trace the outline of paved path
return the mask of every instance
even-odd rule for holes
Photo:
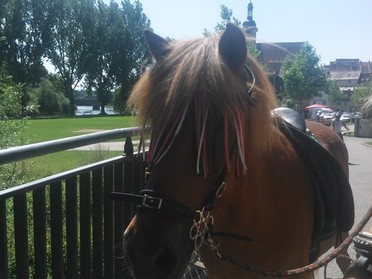
[[[372,204],[372,147],[365,144],[367,142],[372,142],[372,138],[361,138],[344,136],[344,138],[349,154],[349,170],[350,176],[349,180],[353,191],[355,206],[355,224],[359,223],[362,218],[366,213],[368,209]],[[322,279],[327,278],[338,279],[342,279],[342,274],[339,270],[334,261],[327,266],[326,272],[327,277],[324,277],[324,268],[320,269],[315,276],[316,279]],[[352,244],[349,248],[349,254],[355,259],[355,252]],[[365,229],[366,230],[372,227],[372,220],[370,220]]]
[[[121,141],[123,142],[105,142],[94,144],[89,145],[76,148],[73,150],[98,150],[100,149],[112,151],[124,151],[124,146],[125,140]],[[137,149],[138,141],[133,141],[134,148],[135,150]]]

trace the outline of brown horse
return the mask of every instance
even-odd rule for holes
[[[124,233],[125,259],[135,278],[180,278],[194,251],[198,252],[207,270],[209,278],[266,278],[263,274],[252,272],[248,266],[255,266],[269,270],[286,270],[304,266],[310,263],[315,217],[314,191],[308,169],[292,144],[278,127],[281,119],[272,116],[271,110],[277,106],[273,89],[267,77],[258,64],[247,55],[246,39],[239,28],[228,24],[225,32],[220,36],[177,42],[169,42],[149,31],[145,32],[150,50],[156,60],[155,65],[143,75],[130,96],[129,104],[137,113],[143,124],[151,126],[151,140],[147,160],[151,167],[149,178],[136,214]],[[340,163],[346,175],[348,171],[348,156],[345,146],[331,129],[320,124],[312,123],[310,128],[321,144],[331,152]],[[328,248],[335,242],[333,237],[321,246],[323,250]],[[312,274],[303,274],[294,278],[312,278]]]

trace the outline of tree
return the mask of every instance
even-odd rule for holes
[[[1,6],[1,11],[0,38],[0,60],[6,63],[7,72],[13,77],[14,82],[28,84],[34,84],[38,83],[41,77],[45,76],[48,73],[43,65],[42,57],[44,56],[47,45],[45,36],[46,24],[45,15],[43,10],[47,0],[15,0],[13,1],[5,1]]]
[[[115,98],[115,109],[118,111],[124,111],[128,93],[133,85],[138,79],[147,56],[149,56],[146,43],[143,34],[143,30],[150,27],[150,23],[146,16],[142,11],[142,6],[139,1],[131,2],[127,0],[122,2],[120,8],[117,2],[111,1],[108,6],[102,1],[98,1],[95,9],[90,13],[95,15],[89,17],[95,19],[87,25],[87,21],[83,21],[83,34],[85,46],[85,51],[83,55],[87,59],[84,61],[85,85],[89,92],[95,92],[99,100],[101,107],[101,114],[105,114],[104,107],[111,101],[114,89],[119,85]]]
[[[336,81],[332,80],[330,80],[329,79],[326,93],[328,94],[327,97],[328,101],[331,105],[331,106],[335,107],[337,103],[344,99],[345,97],[344,95],[339,88],[339,87]]]
[[[105,106],[111,101],[112,95],[112,91],[115,85],[115,78],[113,70],[113,66],[116,56],[110,51],[112,47],[113,42],[119,43],[116,36],[124,26],[118,5],[116,2],[111,1],[110,5],[108,6],[102,1],[98,1],[98,5],[94,12],[94,21],[83,28],[85,41],[87,46],[87,60],[85,81],[89,92],[95,91],[100,102],[101,114],[105,114]]]
[[[223,21],[216,24],[215,29],[216,32],[220,32],[226,29],[226,24],[230,22],[234,23],[235,25],[240,26],[241,24],[241,22],[233,16],[233,11],[226,6],[224,5],[220,5],[220,15],[222,20]]]
[[[112,37],[112,41],[116,41],[118,44],[111,44],[110,53],[113,57],[112,71],[115,77],[115,81],[120,87],[117,94],[115,96],[115,109],[118,111],[125,111],[125,106],[124,106],[129,95],[129,92],[142,73],[146,60],[149,64],[149,59],[146,59],[150,56],[144,36],[143,30],[150,27],[150,22],[146,15],[143,12],[142,5],[138,0],[131,4],[129,0],[123,0],[122,2],[121,13],[122,23],[118,22],[117,32],[114,35],[118,36],[116,38]]]
[[[315,96],[319,96],[320,92],[326,90],[327,84],[327,77],[325,69],[319,65],[320,59],[315,50],[310,44],[306,43],[297,55],[287,56],[283,63],[282,69],[283,73],[284,87],[282,94],[283,96],[299,106],[302,111],[304,100],[308,100]]]
[[[43,114],[47,114],[51,115],[55,113],[60,113],[69,114],[69,101],[59,89],[48,79],[42,78],[39,86],[32,89],[30,94],[32,99],[38,104],[39,108],[39,112]]]
[[[15,0],[13,1],[1,1],[0,8],[0,16],[1,20],[0,27],[0,63],[4,63],[6,71],[12,76],[12,80],[16,83],[24,84],[20,90],[23,90],[22,97],[19,101],[22,107],[23,114],[27,111],[26,107],[30,100],[26,87],[34,85],[38,83],[41,77],[45,76],[48,73],[43,65],[42,57],[44,56],[47,45],[47,41],[44,36],[45,32],[46,21],[44,15],[44,5],[46,0]]]
[[[22,117],[23,110],[20,104],[20,100],[23,94],[22,85],[13,83],[11,76],[6,72],[4,66],[0,64],[0,149],[4,149],[15,146],[26,144],[27,140],[25,137],[25,131],[27,127],[27,120]],[[24,173],[22,172],[21,163],[10,164],[0,165],[0,190],[11,187],[15,185],[22,180]]]
[[[12,76],[14,81],[25,84],[29,87],[37,87],[42,77],[46,77],[47,73],[43,65],[45,58],[52,64],[63,81],[64,94],[69,99],[70,105],[69,114],[75,114],[74,91],[84,78],[88,89],[95,90],[101,103],[102,112],[104,112],[104,107],[111,99],[112,93],[116,87],[121,86],[120,94],[116,95],[119,103],[124,104],[130,88],[137,81],[148,53],[142,30],[150,27],[150,22],[142,11],[142,6],[138,0],[132,4],[129,0],[122,1],[121,6],[112,0],[108,6],[101,0],[13,0],[11,1],[0,1],[0,62],[5,62],[7,72]],[[30,99],[27,95],[23,94],[22,104],[26,105]]]
[[[49,15],[53,16],[54,18],[53,26],[51,36],[51,47],[48,49],[47,56],[52,63],[63,80],[64,92],[65,96],[70,100],[70,108],[69,112],[72,116],[75,112],[74,91],[75,89],[83,77],[84,54],[84,44],[82,28],[82,18],[89,15],[84,13],[87,11],[86,6],[84,1],[74,0],[51,0],[49,7]]]

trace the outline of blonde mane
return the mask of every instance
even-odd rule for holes
[[[372,118],[372,94],[367,100],[363,106],[362,105],[361,111],[363,115],[363,117],[368,118]]]
[[[251,79],[246,81],[244,69],[235,73],[224,63],[219,54],[218,47],[219,36],[212,36],[204,38],[169,43],[167,47],[168,51],[164,58],[157,62],[152,69],[145,72],[134,88],[128,102],[129,108],[137,113],[141,125],[151,127],[152,132],[150,148],[150,160],[160,160],[165,149],[169,148],[182,125],[184,117],[191,107],[197,112],[196,134],[202,137],[206,125],[208,125],[207,117],[209,113],[218,113],[229,127],[234,127],[239,151],[238,157],[244,157],[247,143],[250,145],[250,150],[266,150],[270,148],[273,137],[273,122],[270,110],[277,106],[276,99],[273,89],[266,75],[255,60],[247,56],[246,65],[255,79],[254,85]],[[160,138],[164,137],[164,133],[171,134],[170,139],[165,141],[165,147],[161,148],[158,142]],[[253,87],[252,97],[255,101],[254,107],[248,100],[248,89]],[[241,158],[242,171],[244,171],[244,158]],[[202,145],[202,139],[198,146]],[[232,158],[226,158],[228,162]]]

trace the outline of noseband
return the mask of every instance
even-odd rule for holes
[[[168,197],[161,193],[151,189],[143,189],[139,194],[135,194],[119,192],[111,192],[108,197],[114,200],[118,200],[130,202],[137,204],[137,210],[148,210],[161,213],[162,214],[167,215],[194,220],[200,216],[200,210],[194,210],[172,198]],[[206,210],[210,211],[213,206],[215,199],[221,196],[224,190],[226,185],[224,181],[226,174],[226,170],[224,169],[221,174],[218,180],[214,189],[204,202],[202,208]]]
[[[192,219],[195,217],[196,211],[193,210],[172,198],[164,197],[164,195],[156,191],[149,189],[144,189],[138,194],[134,194],[118,192],[113,192],[109,194],[109,197],[114,200],[119,200],[129,202],[136,203],[139,210],[148,210],[158,212],[165,215],[169,215],[182,218]]]

